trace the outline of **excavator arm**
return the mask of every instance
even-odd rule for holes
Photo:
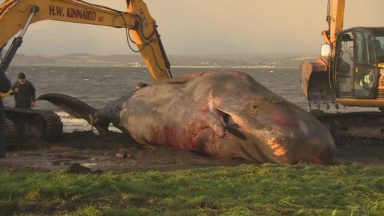
[[[344,13],[345,7],[345,0],[329,0],[328,3],[328,10],[327,21],[329,26],[327,31],[323,31],[322,33],[324,42],[327,44],[331,45],[335,43],[337,34],[343,30]]]
[[[325,58],[318,58],[315,62],[309,61],[304,62],[301,66],[301,82],[303,91],[308,101],[310,108],[314,104],[318,109],[324,103],[328,108],[329,103],[333,103],[337,100],[334,92],[332,80],[334,75],[330,68],[336,52],[336,40],[338,33],[343,30],[343,25],[345,5],[345,0],[328,0],[327,15],[328,29],[322,32],[323,40],[326,45],[322,47],[329,48],[329,57]]]
[[[146,5],[142,0],[126,0],[127,4],[127,11],[123,12],[103,6],[93,4],[80,0],[6,0],[0,7],[0,51],[12,37],[20,31],[20,36],[15,38],[4,59],[0,68],[3,73],[6,70],[22,41],[22,38],[29,25],[36,22],[46,20],[52,20],[77,23],[106,26],[129,29],[128,37],[137,45],[138,50],[141,54],[154,81],[158,81],[172,77],[170,69],[170,64],[165,53],[157,28],[155,20],[150,15]]]

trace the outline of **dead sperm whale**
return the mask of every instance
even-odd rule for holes
[[[304,110],[276,95],[258,83],[246,73],[238,72],[207,72],[194,74],[160,82],[132,92],[99,110],[93,108],[75,98],[66,95],[50,93],[40,96],[38,100],[46,100],[56,105],[68,113],[85,119],[100,131],[106,131],[109,124],[113,123],[116,127],[129,134],[140,144],[163,145],[188,149],[218,158],[240,158],[257,162],[290,163],[305,162],[326,164],[331,162],[334,149],[334,141],[327,129],[317,120]]]

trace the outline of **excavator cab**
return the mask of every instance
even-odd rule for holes
[[[333,80],[337,101],[342,102],[347,101],[346,105],[355,106],[364,106],[363,101],[358,99],[366,99],[365,102],[370,102],[368,106],[381,106],[374,104],[379,104],[383,102],[383,96],[384,96],[380,90],[384,87],[381,75],[384,64],[384,51],[383,47],[384,43],[384,28],[364,28],[360,27],[346,30],[339,33],[337,37],[335,51],[335,57],[331,65],[330,75]]]
[[[319,105],[323,104],[334,103],[336,102],[348,106],[384,107],[384,76],[381,75],[384,73],[384,28],[374,28],[358,27],[341,31],[337,36],[333,48],[329,45],[323,45],[322,50],[328,50],[322,53],[322,57],[315,62],[306,62],[301,65],[302,75],[302,86],[305,94],[309,102]]]
[[[378,74],[374,44],[375,40],[373,34],[369,31],[365,29],[355,29],[349,31],[341,32],[336,44],[336,53],[334,65],[335,86],[336,92],[338,98],[375,98],[375,90],[376,78]]]

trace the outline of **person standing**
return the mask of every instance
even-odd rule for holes
[[[0,99],[0,158],[4,158],[6,156],[5,149],[5,119],[4,108],[1,96]],[[11,86],[11,83],[9,79],[8,79],[3,71],[0,71],[0,93],[4,93],[8,92]]]
[[[30,108],[34,106],[35,96],[35,89],[32,83],[26,79],[25,73],[21,72],[18,75],[17,80],[13,86],[12,86],[10,94],[14,95],[15,103],[15,108]]]

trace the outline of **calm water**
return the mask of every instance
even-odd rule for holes
[[[151,82],[150,74],[143,68],[116,68],[108,67],[106,68],[94,67],[73,68],[69,67],[46,67],[41,66],[37,67],[10,67],[7,74],[10,79],[15,80],[18,72],[24,72],[29,80],[35,85],[38,95],[46,93],[61,93],[76,97],[94,107],[99,108],[127,93],[133,89],[137,81]],[[235,70],[248,73],[264,86],[288,100],[306,109],[307,104],[301,90],[299,79],[300,75],[298,69],[292,68],[271,68],[221,69],[187,68],[172,68],[174,76],[191,72],[202,71],[218,71]],[[38,102],[36,108],[42,109],[57,110],[51,105],[44,102]],[[10,97],[4,100],[7,106],[13,106],[13,98]]]

